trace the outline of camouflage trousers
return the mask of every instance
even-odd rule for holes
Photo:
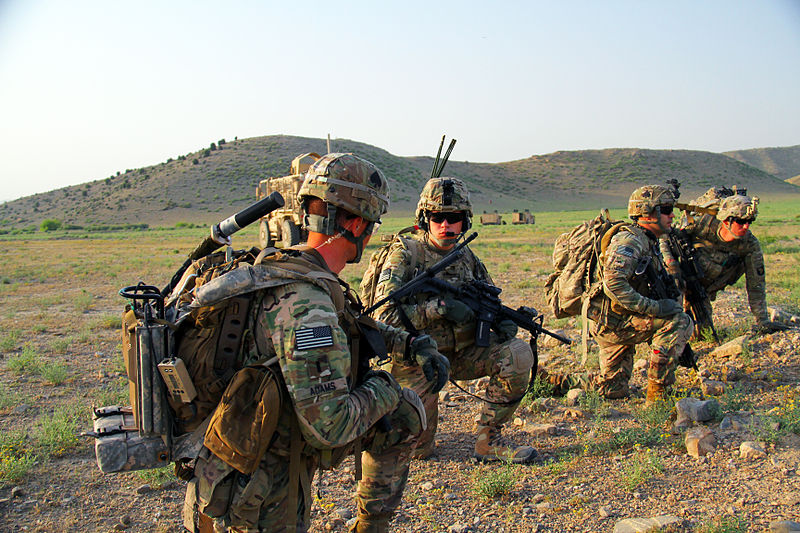
[[[636,344],[648,342],[652,350],[649,358],[648,379],[666,386],[671,385],[675,380],[674,372],[678,364],[678,358],[693,332],[693,323],[690,316],[684,313],[678,313],[672,316],[662,318],[637,315],[630,315],[618,326],[602,325],[591,322],[591,332],[600,349],[599,359],[600,369],[599,374],[594,379],[594,388],[607,398],[620,398],[628,395],[628,383],[631,377]]]
[[[197,460],[193,477],[188,483],[183,512],[184,526],[191,532],[237,532],[244,533],[267,532],[305,532],[309,530],[310,488],[313,477],[320,465],[320,455],[302,454],[294,527],[287,526],[290,484],[289,473],[290,462],[289,451],[280,449],[267,451],[255,472],[249,476],[240,473],[204,448]],[[376,531],[384,531],[394,510],[399,506],[408,475],[408,466],[413,448],[407,434],[383,433],[372,429],[370,436],[362,441],[365,449],[361,455],[362,473],[356,496],[359,521],[377,524]]]
[[[529,345],[520,339],[514,338],[502,343],[492,333],[490,346],[486,347],[471,346],[456,353],[445,353],[451,364],[451,380],[471,380],[489,376],[490,380],[484,392],[486,398],[496,402],[507,402],[518,399],[515,403],[507,404],[496,404],[485,402],[482,407],[478,423],[482,426],[501,426],[512,417],[528,385],[533,361],[533,355]],[[421,398],[426,410],[428,426],[416,442],[415,448],[424,448],[432,445],[438,424],[438,394],[431,392],[431,384],[426,379],[420,367],[397,364],[391,364],[389,369],[400,385],[414,390]]]

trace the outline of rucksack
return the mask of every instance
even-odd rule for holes
[[[120,294],[132,300],[123,313],[123,355],[129,382],[131,407],[110,406],[95,410],[94,433],[98,466],[105,472],[153,468],[195,457],[201,448],[207,429],[228,385],[243,365],[255,339],[246,329],[259,289],[279,286],[301,280],[316,284],[330,294],[337,309],[344,308],[344,296],[335,276],[324,272],[310,272],[306,264],[272,248],[253,249],[231,252],[218,252],[192,262],[170,294],[164,297],[158,288],[141,284],[123,289]],[[265,361],[259,370],[266,373],[264,380],[276,383],[281,380],[280,373],[271,371]],[[261,264],[264,256],[275,254],[267,264]],[[252,265],[259,265],[257,273]]]
[[[556,240],[553,253],[553,263],[554,271],[545,282],[546,299],[556,318],[564,318],[581,314],[584,301],[596,294],[600,285],[598,281],[602,263],[601,256],[613,236],[626,223],[612,220],[606,208],[597,217],[579,224],[570,231],[562,234]]]
[[[403,234],[413,232],[416,228],[412,226],[403,229],[386,244],[373,253],[370,259],[368,266],[363,275],[360,287],[360,296],[363,307],[368,308],[374,304],[375,300],[375,292],[378,284],[382,281],[380,277],[389,251],[396,240],[400,240],[411,254],[411,264],[415,265],[419,255],[418,242],[412,239],[403,236]]]

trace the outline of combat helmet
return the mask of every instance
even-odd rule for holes
[[[671,189],[660,185],[647,185],[637,189],[631,194],[628,204],[628,214],[630,218],[635,220],[639,217],[644,216],[649,216],[658,207],[662,205],[670,206],[674,206],[675,202],[674,194]]]
[[[759,198],[737,194],[722,199],[716,217],[720,221],[724,221],[732,217],[754,221],[758,213],[757,206],[759,202]]]
[[[304,227],[309,230],[327,235],[333,235],[340,233],[346,238],[357,245],[359,255],[350,262],[359,262],[363,249],[364,239],[373,232],[382,215],[387,212],[389,204],[389,192],[388,181],[381,171],[372,163],[351,153],[330,153],[317,160],[308,170],[298,193],[298,199],[304,210]],[[340,209],[349,213],[360,216],[369,222],[367,229],[360,237],[356,237],[349,231],[336,223],[337,213]],[[306,201],[310,197],[317,197],[327,204],[327,216],[308,213]]]
[[[423,230],[428,230],[428,212],[464,212],[466,216],[461,231],[466,231],[471,226],[472,206],[467,188],[463,181],[457,178],[447,177],[436,177],[428,180],[421,193],[416,212],[416,224]]]

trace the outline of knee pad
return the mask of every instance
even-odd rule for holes
[[[529,345],[520,339],[514,338],[507,342],[507,347],[510,353],[511,359],[511,367],[515,373],[529,373],[533,365],[533,354]]]

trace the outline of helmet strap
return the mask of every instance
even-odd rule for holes
[[[327,216],[305,213],[304,216],[304,225],[307,230],[326,235],[333,235],[342,228],[337,228],[336,219],[337,210],[335,205],[329,203],[326,204],[327,210]]]

